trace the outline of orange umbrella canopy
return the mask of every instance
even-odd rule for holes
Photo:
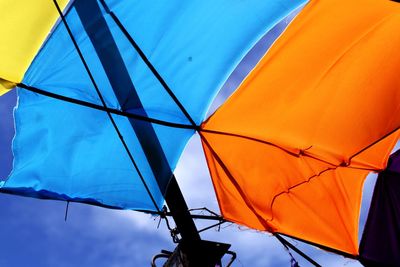
[[[200,132],[221,210],[225,218],[252,228],[285,234],[352,255],[358,255],[358,224],[363,182],[369,171],[379,171],[385,168],[389,154],[399,138],[400,114],[400,30],[400,4],[385,0],[314,0],[309,3],[279,38],[229,100],[204,123]]]

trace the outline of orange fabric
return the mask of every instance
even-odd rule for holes
[[[389,153],[399,138],[400,116],[400,52],[400,4],[385,0],[314,0],[309,3],[276,42],[229,100],[207,121],[202,126],[203,144],[222,213],[228,219],[256,229],[283,233],[318,244],[355,255],[358,253],[358,218],[363,181],[369,170],[380,170],[385,167]]]

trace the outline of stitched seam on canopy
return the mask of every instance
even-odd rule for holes
[[[259,139],[238,134],[219,131],[210,130],[206,129],[200,129],[197,131],[208,133],[220,135],[225,135],[244,139],[256,142],[277,148],[290,155],[298,158],[302,156],[306,157],[325,163],[333,166],[337,166],[336,164],[330,162],[309,154],[307,152],[312,146],[309,147],[304,149],[295,149],[300,151],[296,153],[295,153],[287,149],[282,146],[274,144],[271,142],[266,141]],[[372,168],[366,168],[349,166],[350,164],[343,162],[342,164],[338,166],[345,166],[349,168],[356,169],[374,171],[380,171],[382,170],[376,168],[370,167]],[[400,129],[400,126],[394,130],[390,132],[373,143],[379,142],[380,140],[385,138]],[[350,162],[352,158],[350,157],[349,163]],[[369,145],[367,148],[371,147]]]
[[[328,171],[336,170],[337,168],[342,167],[351,168],[350,163],[351,165],[351,162],[347,163],[350,165],[346,166],[343,166],[339,165],[334,167],[330,167],[323,170],[317,174],[310,177],[306,180],[294,185],[290,187],[286,190],[279,193],[274,196],[270,206],[272,216],[271,219],[267,219],[267,221],[271,221],[274,219],[273,212],[273,205],[278,197],[284,194],[289,194],[291,190],[309,182],[313,179],[320,176],[324,173]],[[399,131],[400,127],[397,127],[396,130],[391,132],[391,134],[387,135],[384,136],[376,141],[375,140],[375,144],[380,141],[381,141],[392,134],[395,134],[398,129]]]
[[[284,194],[289,194],[291,190],[304,184],[328,171],[335,170],[340,167],[370,171],[382,171],[379,169],[375,169],[359,168],[350,166],[351,160],[354,156],[359,154],[366,149],[373,145],[368,145],[367,147],[362,149],[350,157],[350,161],[348,163],[341,165],[335,165],[334,167],[330,167],[326,169],[321,171],[317,174],[310,177],[308,179],[290,187],[286,190],[279,193],[274,196],[270,206],[271,214],[272,214],[271,219],[266,219],[266,221],[273,221],[274,218],[273,213],[273,205],[277,197]],[[228,133],[211,131],[203,129],[200,129],[199,133],[203,140],[207,140],[201,133],[201,131],[210,133],[226,135],[234,136],[235,137],[247,139],[280,148],[273,144],[257,139],[247,138],[244,136],[237,135]],[[372,143],[375,144],[384,139],[397,132],[400,128],[400,126],[396,127],[396,128],[375,141]],[[209,143],[205,141],[210,150],[217,156],[217,154],[211,147]],[[228,177],[232,183],[233,175],[232,177]],[[223,163],[219,157],[220,162],[218,163]],[[244,200],[247,205],[247,202],[244,198]],[[282,150],[286,152],[283,148]],[[306,154],[302,156],[307,156]],[[229,172],[230,176],[232,174]],[[243,195],[241,193],[242,197],[243,199]],[[298,155],[301,156],[303,155]]]

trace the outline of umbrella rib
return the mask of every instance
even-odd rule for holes
[[[289,247],[291,249],[301,256],[305,259],[312,264],[317,267],[322,267],[319,264],[294,245],[292,244],[287,240],[282,237],[279,233],[275,233],[274,235],[281,244],[289,251]],[[293,257],[290,252],[289,253],[291,257]]]
[[[289,150],[282,146],[260,139],[248,136],[244,136],[244,135],[226,132],[206,129],[203,128],[197,129],[200,132],[210,133],[213,134],[230,136],[245,139],[252,141],[257,142],[277,148],[290,155],[297,157],[302,157],[300,156],[311,158],[318,161],[328,164],[332,166],[344,166],[348,168],[361,170],[376,171],[378,172],[383,170],[374,168],[367,168],[350,166],[351,160],[353,158],[372,146],[389,136],[395,132],[400,129],[400,126],[393,130],[366,147],[354,154],[349,158],[349,163],[344,162],[339,165],[335,165],[335,164],[312,155],[308,154],[306,151],[312,147],[311,145],[309,148],[303,149],[298,149],[300,153],[296,153]]]
[[[346,257],[352,259],[358,259],[358,256],[342,251],[332,248],[319,244],[309,241],[293,236],[283,233],[277,232],[274,234],[279,234],[279,235],[291,238],[297,240],[306,244],[314,246],[324,250],[330,252]]]
[[[163,87],[166,91],[183,113],[192,125],[192,126],[196,126],[195,122],[183,105],[179,100],[165,81],[159,73],[139,46],[130,34],[122,24],[118,17],[116,16],[114,12],[110,10],[110,9],[104,0],[100,0],[100,2],[103,6],[106,11],[111,17],[131,44],[137,52],[143,61],[147,66]]]
[[[300,151],[297,153],[289,150],[282,146],[267,141],[252,137],[239,134],[232,133],[220,131],[205,129],[199,129],[198,131],[209,133],[213,134],[230,136],[244,139],[252,141],[257,142],[270,146],[277,148],[290,155],[295,157],[299,157],[302,156],[311,158],[325,163],[334,166],[336,165],[332,163],[327,161],[313,156],[306,153],[306,151],[312,147],[312,146],[309,147],[305,149],[297,149]]]
[[[273,232],[272,228],[269,225],[255,209],[248,199],[245,193],[237,182],[232,174],[213,148],[212,147],[206,138],[200,133],[201,138],[204,142],[211,152],[213,156],[217,161],[220,166],[228,177],[242,198],[246,205],[255,215],[263,227],[267,230],[271,232]]]
[[[378,143],[387,137],[394,133],[400,129],[400,125],[393,130],[386,134],[369,145],[365,147],[356,153],[352,155],[349,159],[350,162],[352,159],[360,154],[371,147]]]
[[[384,139],[397,131],[400,127],[396,127],[396,128],[375,141],[371,144],[365,147],[351,156],[349,162],[345,164],[338,165],[334,167],[329,167],[310,177],[306,180],[292,186],[288,188],[288,189],[277,194],[272,199],[270,207],[272,216],[271,219],[266,220],[271,222],[274,218],[273,213],[273,206],[275,202],[276,198],[284,194],[288,194],[291,190],[304,184],[309,182],[313,179],[320,176],[325,172],[335,170],[340,167],[344,167],[354,169],[358,169],[368,171],[383,171],[377,169],[359,168],[350,166],[351,162],[351,159],[358,155],[375,144],[376,144]]]
[[[257,142],[271,146],[272,146],[281,150],[293,156],[297,157],[301,154],[295,153],[279,145],[274,144],[274,143],[263,140],[248,136],[244,136],[244,135],[226,132],[221,131],[211,130],[202,128],[197,131],[201,132],[210,133],[212,134],[223,135],[241,138],[244,139]]]
[[[289,191],[304,184],[309,182],[316,177],[320,176],[324,173],[333,170],[335,170],[340,167],[370,171],[382,171],[378,169],[366,168],[354,167],[350,166],[352,159],[374,145],[378,143],[387,137],[399,130],[400,126],[381,137],[352,155],[347,163],[343,163],[339,165],[333,165],[332,163],[326,162],[327,163],[334,166],[325,169],[303,181],[290,187],[286,190],[279,193],[274,196],[271,202],[270,208],[271,212],[271,218],[265,220],[270,222],[274,220],[273,211],[273,206],[276,199],[280,196],[291,192]],[[206,132],[214,134],[226,135],[250,140],[273,146],[278,148],[289,154],[293,155],[297,157],[302,156],[307,156],[313,158],[315,158],[303,153],[297,154],[289,151],[277,145],[259,139],[253,138],[231,133],[216,131],[212,130],[200,129],[199,131],[200,135],[214,156],[229,178],[236,188],[240,188],[233,176],[226,167],[206,139],[201,133]],[[247,205],[255,214],[260,221],[258,213],[254,209],[245,199]],[[354,255],[349,254],[342,252],[340,254],[349,257],[354,258]],[[310,243],[321,247],[325,247],[314,243]],[[240,191],[243,198],[244,192]],[[334,250],[336,254],[340,251]]]
[[[215,158],[226,174],[239,192],[242,197],[244,201],[251,211],[255,214],[257,218],[260,222],[269,232],[273,233],[276,238],[282,243],[287,245],[291,248],[297,253],[308,261],[315,266],[321,266],[307,255],[286,240],[280,236],[280,234],[272,229],[267,222],[269,220],[264,220],[258,213],[250,203],[248,203],[247,198],[244,193],[240,188],[233,176],[227,167],[217,153],[213,150],[211,146],[204,136],[200,133],[201,138],[205,143],[207,147],[208,147]],[[334,250],[335,252],[348,257],[354,258],[354,256],[343,252]],[[324,246],[313,243],[310,244],[320,247],[325,248]],[[298,239],[302,242],[303,240]],[[271,211],[272,213],[272,208]],[[309,243],[311,242],[306,242]]]
[[[84,57],[76,41],[61,9],[57,1],[58,0],[53,0],[54,5],[58,12],[72,42],[74,46],[77,51],[79,56],[90,79],[97,93],[97,94],[101,101],[104,108],[108,108],[105,101],[92,74]],[[139,169],[139,168],[123,137],[110,112],[106,112],[112,124],[132,163],[140,178],[140,179],[144,186],[146,191],[150,198],[154,206],[159,213],[160,210],[150,190],[150,189],[145,181],[143,176]]]
[[[68,97],[58,94],[43,90],[36,87],[30,86],[23,83],[18,83],[17,86],[19,87],[35,93],[53,98],[59,100],[83,106],[94,109],[111,113],[117,115],[148,122],[165,126],[170,127],[184,129],[191,129],[195,130],[197,127],[190,125],[166,121],[153,118],[130,113],[116,109],[110,108],[106,106],[99,105],[89,102],[73,98]]]

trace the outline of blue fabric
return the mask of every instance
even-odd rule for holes
[[[19,106],[15,115],[17,132],[13,147],[15,159],[13,171],[2,190],[38,197],[72,200],[119,208],[155,210],[155,208],[106,113],[60,101],[19,89]],[[289,0],[271,1],[208,0],[188,1],[169,0],[165,1],[106,1],[109,7],[121,21],[197,124],[201,123],[210,104],[219,88],[246,53],[263,35],[290,12],[305,2]],[[76,0],[67,15],[68,22],[98,85],[108,107],[114,108],[166,121],[189,124],[188,120],[140,58],[120,29],[96,0]],[[163,205],[163,195],[181,153],[194,131],[147,123],[118,116],[113,116],[158,206]],[[24,83],[55,93],[102,105],[100,100],[68,35],[64,25],[60,23],[43,47],[24,77]]]

